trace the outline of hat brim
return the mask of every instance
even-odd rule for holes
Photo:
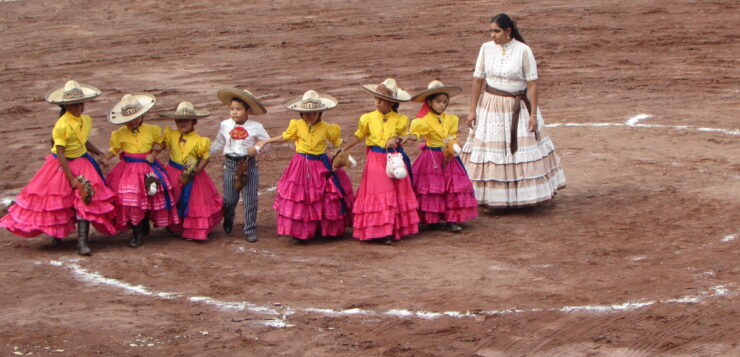
[[[251,109],[253,115],[259,115],[267,113],[267,109],[265,107],[257,98],[250,94],[244,91],[234,88],[224,88],[226,89],[221,89],[217,92],[217,96],[220,101],[224,104],[229,105],[232,99],[238,98],[244,101]]]
[[[69,100],[63,100],[64,87],[58,88],[53,90],[49,92],[45,95],[45,100],[50,103],[55,104],[63,105],[64,104],[73,104],[82,103],[93,99],[101,95],[102,91],[95,87],[89,85],[83,84],[79,84],[83,92],[83,97]]]
[[[291,111],[306,113],[317,112],[321,112],[329,110],[334,108],[338,105],[338,101],[333,97],[328,95],[324,95],[320,94],[319,97],[323,105],[323,108],[313,108],[311,109],[301,108],[301,104],[303,101],[302,97],[295,100],[289,103],[285,108]]]
[[[119,124],[124,124],[140,117],[147,113],[151,109],[153,108],[156,102],[156,99],[153,95],[145,93],[141,93],[137,94],[132,94],[133,97],[137,99],[142,106],[143,110],[133,115],[129,116],[123,115],[121,112],[122,102],[120,101],[108,112],[107,119],[110,123],[118,125]]]
[[[399,87],[396,92],[398,98],[392,97],[378,92],[374,89],[379,85],[377,84],[366,84],[361,87],[371,93],[376,97],[393,102],[398,102],[396,103],[404,102],[408,102],[411,98],[410,94],[404,90]]]
[[[173,112],[159,114],[161,119],[176,119],[174,120],[183,119],[201,119],[207,117],[211,115],[211,113],[207,111],[196,111],[195,114],[185,114]]]
[[[424,102],[426,98],[432,95],[443,93],[447,94],[448,96],[453,97],[461,93],[462,89],[457,86],[444,86],[442,87],[438,87],[426,90],[419,93],[412,98],[411,101],[416,102]]]

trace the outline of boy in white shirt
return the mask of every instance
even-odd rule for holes
[[[244,234],[248,242],[257,242],[256,221],[258,201],[259,170],[257,166],[256,154],[262,148],[254,145],[259,141],[266,140],[270,137],[261,123],[249,119],[249,115],[261,115],[267,112],[266,108],[251,92],[234,88],[220,89],[217,94],[220,101],[230,107],[230,119],[222,121],[216,139],[211,146],[210,155],[221,152],[225,155],[224,167],[223,206],[224,219],[223,227],[226,234],[232,231],[236,205],[238,204],[241,195],[244,201],[245,214]]]

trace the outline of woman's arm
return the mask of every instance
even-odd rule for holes
[[[531,111],[529,117],[529,122],[528,127],[529,131],[533,132],[537,131],[538,127],[537,119],[538,97],[538,89],[537,80],[533,80],[531,81],[527,81],[528,92],[528,96],[531,106]]]
[[[68,166],[68,162],[65,155],[65,146],[56,145],[56,153],[57,159],[63,171],[68,179],[73,190],[77,187],[75,184],[76,180]]]
[[[475,126],[477,118],[477,114],[476,112],[477,106],[481,93],[482,85],[483,87],[484,78],[476,78],[474,77],[472,81],[471,95],[471,99],[468,112],[467,121],[468,127],[472,128]]]

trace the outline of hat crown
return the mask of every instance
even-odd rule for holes
[[[84,93],[81,87],[77,81],[74,80],[70,80],[65,83],[64,89],[62,95],[62,99],[67,100],[71,100],[80,98],[84,97]]]
[[[187,115],[196,115],[196,112],[192,103],[188,101],[184,101],[179,104],[176,111],[176,114]]]
[[[431,89],[444,87],[444,85],[441,81],[437,80],[432,80],[428,85],[427,89]]]
[[[121,102],[121,113],[126,116],[132,116],[138,113],[143,110],[143,106],[135,97],[130,94],[123,95]]]
[[[320,97],[318,93],[314,90],[309,90],[304,93],[301,102],[301,109],[317,109],[324,108],[325,106]]]
[[[387,95],[392,97],[396,97],[398,89],[397,83],[395,79],[391,78],[388,78],[375,88],[376,91],[382,94]]]

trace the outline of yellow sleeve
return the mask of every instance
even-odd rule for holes
[[[423,118],[415,118],[411,123],[410,129],[410,133],[418,136],[419,137],[427,135],[429,132],[429,128]]]
[[[459,123],[459,118],[455,115],[451,115],[451,121],[450,127],[449,134],[453,139],[457,139],[457,135],[459,128],[458,129]]]
[[[54,146],[67,146],[67,141],[68,133],[67,126],[60,120],[58,120],[55,125],[52,132],[53,142],[54,140]]]
[[[165,146],[169,148],[170,146],[170,139],[172,135],[173,131],[168,127],[165,127],[164,133],[163,133],[162,137],[162,141],[165,145]]]
[[[409,120],[407,116],[399,114],[399,118],[397,122],[397,135],[401,136],[405,136],[408,135],[409,127]]]
[[[198,145],[197,150],[198,157],[201,159],[208,159],[210,156],[210,139],[206,137],[201,137],[201,139]]]
[[[152,125],[151,127],[152,133],[152,137],[155,143],[161,144],[163,142],[164,138],[162,134],[162,131],[160,127],[156,125]]]
[[[335,147],[339,147],[342,143],[341,134],[341,130],[340,126],[335,124],[331,124],[328,129],[327,132],[327,138],[334,146]]]
[[[368,136],[369,136],[370,133],[368,125],[368,118],[367,114],[363,114],[360,118],[358,124],[358,128],[357,130],[354,134],[358,139],[362,139]]]
[[[294,141],[298,139],[297,126],[297,122],[299,121],[295,119],[291,119],[288,127],[282,134],[282,138],[286,140],[294,140]]]
[[[111,137],[109,142],[110,146],[109,151],[113,154],[119,154],[122,149],[122,147],[120,139],[120,134],[118,130],[111,132]]]

